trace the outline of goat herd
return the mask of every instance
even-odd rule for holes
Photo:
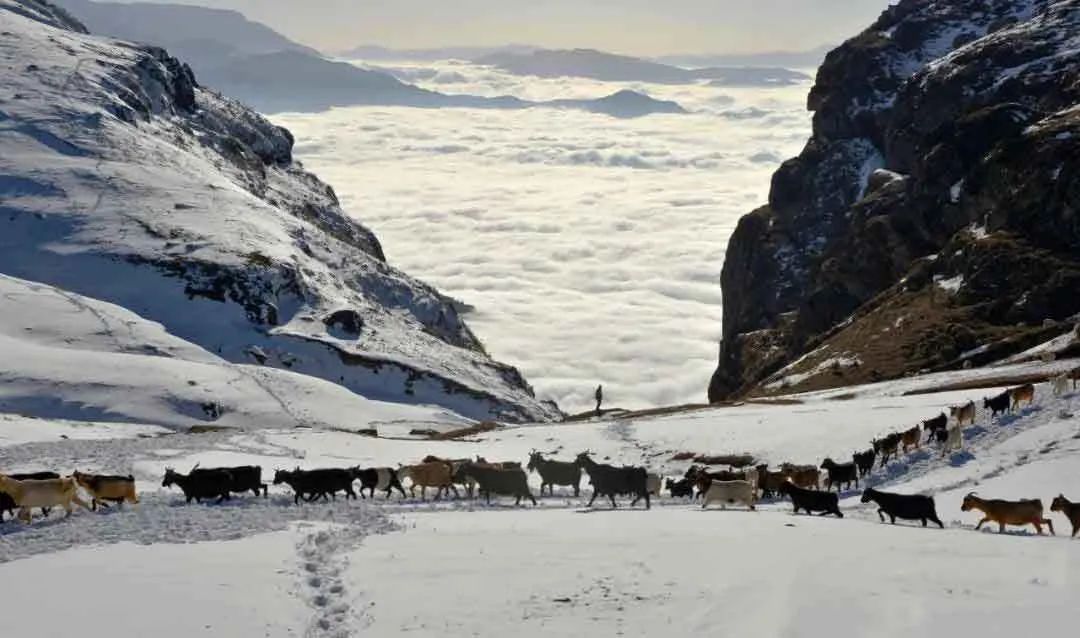
[[[524,469],[517,461],[489,462],[484,459],[444,459],[428,455],[418,464],[397,467],[276,470],[272,483],[291,487],[295,503],[335,499],[338,492],[355,499],[354,483],[359,482],[361,499],[382,490],[389,499],[395,489],[404,498],[406,480],[413,498],[418,487],[425,501],[428,487],[436,490],[435,499],[451,493],[460,498],[459,485],[471,499],[475,493],[490,503],[492,495],[513,496],[517,506],[524,499],[537,503],[530,489],[526,471],[540,474],[540,495],[553,495],[554,486],[570,487],[578,498],[582,474],[587,474],[593,489],[588,507],[600,496],[617,508],[616,497],[632,496],[631,508],[643,499],[647,510],[661,490],[661,477],[641,467],[607,465],[593,460],[589,452],[582,452],[572,461],[550,460],[533,450]],[[702,506],[739,504],[754,511],[758,498],[790,498],[796,512],[843,515],[839,507],[839,493],[868,475],[880,457],[880,468],[912,450],[938,441],[942,455],[963,448],[962,426],[976,422],[976,404],[970,402],[923,422],[920,426],[872,440],[870,447],[843,464],[827,457],[819,466],[784,463],[774,472],[748,455],[706,458],[678,454],[673,460],[696,458],[708,465],[726,463],[731,469],[714,472],[693,464],[679,480],[668,478],[664,486],[674,498],[702,499]],[[74,505],[93,510],[109,504],[138,503],[134,476],[98,475],[76,471],[65,478],[54,472],[0,475],[0,522],[7,512],[30,524],[33,508],[41,508],[45,516],[55,507],[63,507],[70,516]],[[187,502],[209,500],[220,503],[235,494],[248,492],[265,497],[269,494],[259,466],[204,468],[195,467],[186,475],[167,467],[161,486],[179,486]],[[984,514],[976,529],[988,522],[998,523],[1000,532],[1008,525],[1033,525],[1040,535],[1045,524],[1053,535],[1053,523],[1044,517],[1043,503],[1037,499],[1013,501],[983,499],[972,493],[963,498],[962,511],[979,510]],[[880,521],[915,520],[944,527],[931,496],[890,493],[868,488],[863,491],[861,503],[876,503]],[[1035,387],[1028,383],[983,401],[992,415],[1015,410],[1034,399]],[[1074,537],[1080,530],[1080,503],[1072,503],[1060,495],[1052,501],[1051,511],[1063,513],[1071,521]],[[1051,384],[1057,395],[1065,391],[1057,379]],[[80,496],[80,489],[90,497],[90,505]]]

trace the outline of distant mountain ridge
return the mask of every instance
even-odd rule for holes
[[[800,83],[811,79],[806,74],[783,68],[736,68],[714,67],[688,69],[634,57],[609,53],[593,49],[575,49],[571,50],[537,50],[526,53],[508,52],[493,53],[476,59],[475,63],[492,66],[509,73],[547,78],[558,77],[580,77],[603,81],[624,82],[645,82],[663,84],[684,84],[707,80],[718,86],[780,86]]]
[[[686,67],[781,67],[793,69],[817,68],[824,60],[828,52],[833,49],[834,45],[822,45],[822,46],[803,51],[781,51],[735,54],[695,54],[667,55],[654,58],[656,62]]]
[[[428,61],[449,60],[453,59],[469,61],[485,56],[500,53],[516,53],[525,54],[539,49],[542,47],[520,44],[509,44],[498,46],[467,46],[399,49],[375,45],[362,45],[339,51],[333,52],[339,57],[347,59],[356,59],[386,61],[401,60]]]
[[[538,107],[572,108],[619,117],[635,117],[656,113],[683,113],[681,106],[639,94],[631,106],[626,96],[579,100],[529,101],[510,96],[488,97],[443,94],[400,81],[388,73],[328,59],[315,50],[292,41],[264,25],[249,20],[239,13],[190,5],[143,3],[106,3],[87,0],[57,0],[59,4],[84,21],[91,32],[161,46],[190,62],[203,86],[215,88],[264,112],[299,111],[318,111],[337,106],[369,105],[432,108],[454,107],[500,109],[520,109]]]

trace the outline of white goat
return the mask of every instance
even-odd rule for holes
[[[950,427],[947,431],[947,437],[942,448],[942,457],[953,451],[962,451],[963,447],[963,431],[961,425],[957,424]]]
[[[752,510],[756,510],[755,486],[747,481],[721,481],[713,480],[710,485],[705,495],[702,509],[707,508],[710,503],[717,502],[721,504],[722,509],[726,509],[726,505],[730,503],[740,503]]]
[[[1054,396],[1062,396],[1068,391],[1069,379],[1067,372],[1051,378],[1051,385]]]

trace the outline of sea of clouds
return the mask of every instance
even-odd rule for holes
[[[692,113],[624,119],[572,110],[532,109],[517,111],[372,107],[338,108],[315,114],[281,114],[273,118],[296,134],[298,158],[335,188],[348,212],[377,233],[391,262],[476,308],[467,318],[492,355],[521,369],[541,397],[555,399],[566,412],[591,408],[594,387],[603,382],[607,405],[634,408],[703,401],[716,360],[722,318],[720,276],[727,241],[740,216],[765,202],[772,171],[803,146],[811,129],[804,98],[810,85],[762,89],[603,83],[589,80],[523,78],[459,62],[396,65],[395,70],[420,85],[443,92],[491,96],[509,94],[532,100],[601,97],[626,87],[679,103]]]

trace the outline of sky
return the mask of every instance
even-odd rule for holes
[[[865,28],[891,2],[883,0],[641,0],[306,0],[179,0],[186,3],[238,10],[302,43],[331,53],[362,44],[378,44],[395,48],[422,48],[465,45],[489,46],[516,43],[556,48],[589,47],[636,55],[655,55],[693,53],[734,53],[801,50],[842,41]]]

